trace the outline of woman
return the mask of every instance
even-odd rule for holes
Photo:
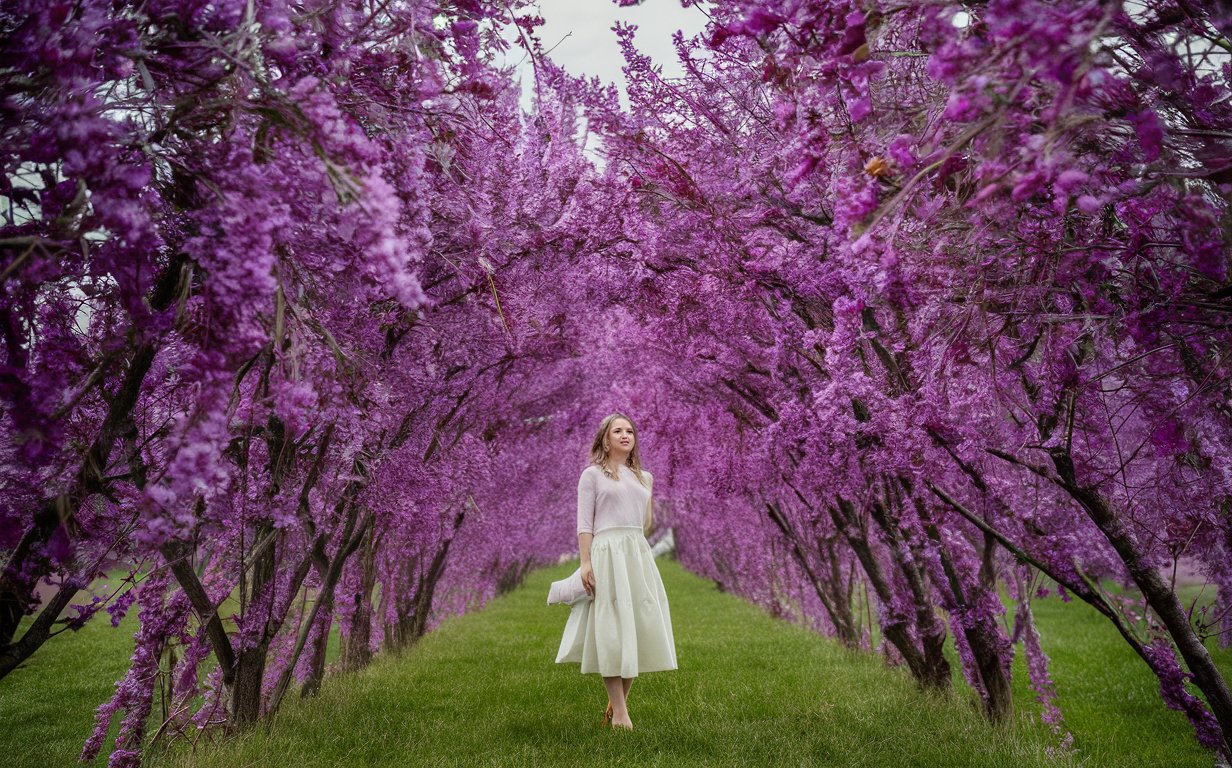
[[[581,663],[581,672],[601,674],[609,699],[602,721],[616,728],[633,729],[626,702],[633,679],[641,673],[676,669],[676,657],[667,597],[645,536],[650,527],[652,515],[651,493],[653,477],[642,469],[635,428],[630,418],[618,413],[605,417],[592,444],[590,465],[582,472],[578,487],[577,525],[581,565],[578,575],[589,599],[574,604],[556,661]],[[552,589],[559,590],[566,582],[557,582]]]

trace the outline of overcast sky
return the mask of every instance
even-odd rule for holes
[[[634,24],[638,29],[635,39],[639,49],[662,67],[666,77],[679,76],[681,72],[671,40],[672,33],[681,29],[687,38],[702,31],[708,18],[696,7],[682,8],[677,0],[647,0],[640,6],[621,8],[610,0],[539,0],[540,14],[546,23],[537,30],[545,50],[550,50],[551,58],[573,74],[595,76],[606,82],[615,82],[624,92],[623,61],[611,27],[618,21]],[[524,93],[530,80],[529,65],[523,64],[526,74],[524,78]],[[514,62],[522,58],[514,51]]]

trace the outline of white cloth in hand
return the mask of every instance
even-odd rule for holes
[[[572,573],[569,577],[551,584],[547,601],[548,605],[555,604],[572,605],[590,599],[582,581],[580,568]]]

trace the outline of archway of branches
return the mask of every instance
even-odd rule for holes
[[[339,627],[346,669],[413,642],[445,614],[474,608],[575,547],[570,505],[585,446],[603,414],[620,409],[637,419],[656,482],[661,531],[672,529],[682,563],[771,610],[782,607],[853,649],[877,647],[929,689],[952,686],[945,639],[992,721],[1010,716],[1010,659],[1021,651],[1050,721],[1063,733],[1029,601],[1051,590],[1091,604],[1160,680],[1161,705],[1185,710],[1202,745],[1228,753],[1232,697],[1207,648],[1232,631],[1228,354],[1229,19],[1217,3],[712,3],[706,33],[676,42],[685,76],[666,80],[620,26],[630,106],[610,87],[569,75],[541,49],[533,5],[483,2],[175,2],[50,4],[28,0],[5,5],[3,298],[4,410],[0,674],[8,674],[58,632],[139,608],[138,650],[85,751],[98,753],[113,713],[124,712],[116,759],[138,761],[161,658],[177,658],[170,689],[181,724],[245,726],[276,711],[288,692],[319,687],[332,626]],[[512,39],[534,63],[536,102],[525,114],[513,72],[496,66]],[[1211,584],[1216,600],[1190,606],[1178,597],[1178,572]]]

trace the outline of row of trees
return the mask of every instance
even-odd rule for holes
[[[1052,589],[1091,604],[1157,676],[1164,704],[1187,713],[1199,742],[1226,755],[1232,746],[1232,695],[1207,646],[1232,634],[1232,478],[1229,474],[1229,189],[1232,160],[1228,14],[1211,3],[717,3],[706,39],[676,41],[685,77],[667,82],[634,48],[632,28],[616,29],[626,50],[631,110],[621,110],[610,94],[577,81],[574,91],[602,142],[611,194],[623,208],[638,301],[627,326],[661,356],[638,359],[665,412],[656,414],[656,437],[669,445],[671,517],[685,564],[779,612],[805,619],[853,648],[868,645],[874,606],[878,644],[927,688],[951,686],[943,642],[952,636],[965,677],[995,722],[1011,714],[1010,662],[1020,641],[1047,720],[1064,731],[1029,602]],[[1177,566],[1190,566],[1219,591],[1213,606],[1183,602],[1176,583]],[[1002,589],[1017,603],[1012,622],[1003,620]]]
[[[344,669],[416,640],[440,615],[473,607],[574,546],[570,500],[588,433],[607,409],[628,410],[644,430],[661,510],[688,568],[857,648],[874,643],[927,687],[949,688],[948,637],[991,720],[1010,715],[1010,661],[1020,640],[1048,719],[1062,730],[1029,600],[1047,588],[1092,604],[1159,678],[1164,703],[1187,712],[1203,745],[1229,752],[1232,701],[1206,644],[1232,634],[1228,379],[1229,19],[1210,4],[714,2],[705,37],[676,41],[686,76],[664,81],[621,26],[631,109],[621,108],[615,89],[571,77],[542,54],[526,4],[461,0],[10,2],[0,12],[5,218],[0,244],[4,429],[0,529],[0,677],[14,671],[55,633],[138,606],[140,625],[132,667],[101,714],[84,756],[97,754],[114,714],[124,712],[112,762],[132,766],[149,740],[214,724],[247,725],[321,684],[330,627],[339,626]],[[512,75],[490,64],[515,39],[535,69],[535,112],[523,116]],[[1219,590],[1209,610],[1181,603],[1171,572],[1190,562]],[[1007,631],[1001,589],[1017,602]],[[144,733],[157,703],[163,727]]]
[[[359,668],[380,648],[396,650],[419,638],[441,615],[475,607],[573,546],[569,509],[544,505],[544,498],[568,498],[581,460],[580,442],[562,417],[579,398],[578,331],[563,322],[577,233],[588,227],[584,161],[570,122],[523,118],[512,78],[488,63],[507,46],[500,34],[505,2],[248,2],[244,0],[55,3],[6,1],[0,14],[5,224],[0,236],[3,424],[0,605],[0,677],[14,673],[53,636],[107,612],[116,625],[132,607],[140,616],[131,668],[103,708],[82,758],[98,754],[114,716],[122,715],[111,763],[135,766],[149,741],[219,724],[241,727],[273,713],[288,694],[320,687],[332,625],[341,628],[342,668]]]

